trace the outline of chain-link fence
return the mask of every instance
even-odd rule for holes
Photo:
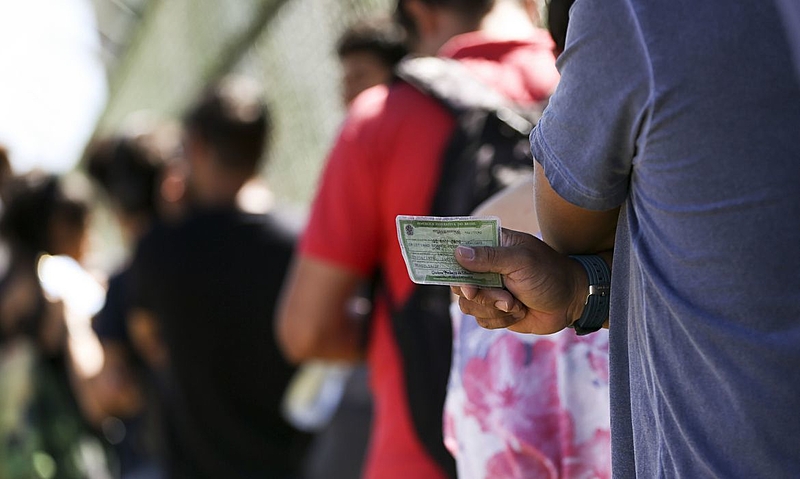
[[[312,196],[320,168],[343,115],[339,91],[340,74],[334,46],[337,38],[350,23],[363,16],[390,12],[395,0],[151,0],[140,5],[138,25],[133,29],[127,47],[112,67],[109,104],[98,125],[98,133],[107,133],[117,128],[129,113],[142,109],[173,117],[178,116],[209,80],[230,71],[248,74],[263,83],[272,108],[275,123],[269,160],[264,172],[279,200],[306,205]]]

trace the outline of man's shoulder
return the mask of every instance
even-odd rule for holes
[[[388,158],[395,158],[400,154],[400,150],[411,148],[425,148],[425,145],[437,144],[438,140],[447,136],[454,119],[451,113],[438,101],[401,80],[394,80],[391,85],[374,87],[367,90],[357,97],[349,110],[329,159],[329,163],[337,164],[336,169],[344,168],[350,174],[360,174],[366,171],[374,173],[385,165]],[[409,142],[412,137],[418,141]],[[342,162],[347,163],[346,167],[341,166]]]
[[[157,220],[142,236],[138,241],[136,247],[136,256],[151,254],[160,250],[169,238],[174,225],[172,224]]]
[[[298,239],[303,227],[303,218],[295,211],[280,207],[282,208],[273,208],[269,211],[264,213],[243,213],[239,220],[242,226],[248,226],[250,230],[250,234],[260,239],[260,241],[284,245],[288,247],[292,247]]]
[[[399,79],[395,79],[388,85],[382,85],[368,89],[358,96],[349,109],[347,123],[364,124],[399,120],[418,116],[430,110],[440,108],[439,104],[432,98],[408,83]]]

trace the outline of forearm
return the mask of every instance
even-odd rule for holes
[[[285,357],[292,363],[298,363],[312,359],[320,359],[346,361],[356,361],[361,359],[361,330],[356,323],[345,317],[336,317],[332,314],[328,315],[329,324],[322,323],[314,325],[315,321],[309,320],[309,316],[296,315],[291,312],[298,309],[291,299],[281,311],[278,322],[278,342]]]
[[[347,306],[356,289],[359,279],[358,275],[330,264],[309,258],[300,257],[296,261],[284,288],[278,311],[276,326],[276,336],[285,356],[289,361],[297,363],[310,359],[329,359],[355,361],[362,357],[361,345],[362,327],[348,312]]]

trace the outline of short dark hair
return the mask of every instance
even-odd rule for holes
[[[142,214],[153,218],[157,213],[157,199],[159,192],[159,184],[169,160],[176,155],[177,139],[172,146],[172,152],[159,145],[153,132],[134,135],[117,135],[94,141],[88,149],[86,167],[88,174],[99,183],[113,201],[127,214]]]
[[[393,68],[408,52],[405,32],[403,28],[389,17],[380,16],[362,19],[349,26],[338,40],[336,49],[338,56],[342,58],[354,53],[367,53],[375,56],[388,68]]]
[[[457,13],[468,22],[477,22],[491,10],[496,0],[419,0],[424,3],[433,6],[448,8]],[[416,26],[405,8],[405,0],[398,0],[395,12],[395,20],[408,32],[408,36],[413,38],[418,35]]]
[[[569,22],[569,11],[575,0],[548,0],[547,17],[548,29],[556,45],[556,53],[562,53],[565,47],[568,22]]]
[[[241,77],[226,77],[207,88],[201,96],[199,101],[188,111],[184,118],[184,124],[189,132],[199,135],[216,153],[217,160],[226,168],[252,173],[257,169],[268,142],[269,131],[271,127],[271,120],[267,106],[254,82]]]
[[[36,254],[42,252],[52,253],[53,245],[50,230],[51,222],[57,217],[61,218],[69,224],[81,227],[85,227],[88,218],[89,204],[87,200],[67,193],[63,186],[62,179],[55,175],[36,171],[11,178],[4,187],[6,202],[0,223],[0,233],[16,250]]]
[[[0,186],[11,174],[12,169],[7,149],[2,145],[0,145]]]

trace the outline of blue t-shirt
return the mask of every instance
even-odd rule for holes
[[[621,207],[613,263],[610,349],[613,465],[615,478],[800,477],[800,100],[788,46],[774,2],[701,0],[577,0],[572,8],[565,52],[558,60],[563,79],[531,137],[533,154],[557,193],[571,203],[594,211]]]

